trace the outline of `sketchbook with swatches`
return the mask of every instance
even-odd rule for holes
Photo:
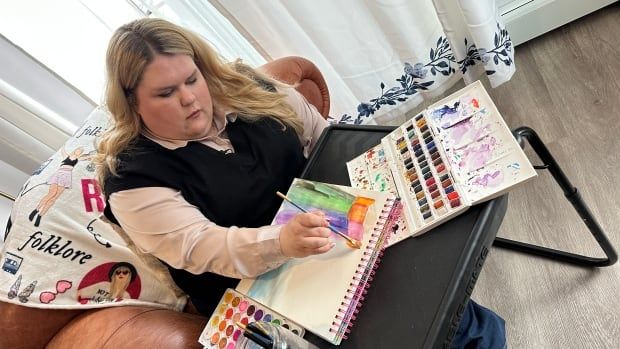
[[[351,185],[355,187],[392,193],[401,199],[402,209],[401,224],[396,234],[390,235],[389,246],[408,237],[420,235],[463,212],[471,206],[502,195],[515,186],[535,177],[535,170],[524,153],[481,83],[477,81],[432,105],[382,138],[381,143],[347,163]]]
[[[395,197],[391,194],[300,179],[295,179],[286,196],[292,203],[284,201],[274,220],[273,224],[284,224],[303,209],[309,212],[320,210],[325,214],[332,228],[361,243],[361,248],[351,248],[342,236],[331,233],[335,246],[327,253],[292,259],[281,266],[254,279],[243,279],[238,286],[237,290],[333,344],[339,344],[347,336],[377,267],[394,219]]]

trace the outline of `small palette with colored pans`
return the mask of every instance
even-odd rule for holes
[[[428,126],[426,118],[422,113],[413,119],[406,122],[394,131],[382,142],[384,147],[392,149],[387,151],[397,159],[390,164],[395,172],[401,175],[396,177],[400,182],[401,187],[408,188],[400,195],[407,203],[410,220],[417,231],[422,231],[426,228],[432,226],[443,217],[463,208],[458,187],[454,185],[449,169],[432,129]]]
[[[475,205],[503,194],[516,185],[535,177],[535,170],[508,128],[488,94],[480,82],[475,82],[430,106],[418,115],[408,120],[382,139],[380,144],[393,177],[398,194],[402,201],[406,220],[412,236],[419,235]],[[373,151],[382,151],[375,147]]]
[[[304,328],[274,311],[233,289],[227,289],[199,338],[199,342],[207,348],[228,349],[234,349],[237,341],[243,336],[242,331],[235,324],[237,321],[246,325],[251,322],[260,321],[269,322],[283,327],[298,335],[303,337],[304,333]]]

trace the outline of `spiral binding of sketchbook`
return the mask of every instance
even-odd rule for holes
[[[298,323],[306,329],[334,344],[339,344],[349,334],[380,261],[395,215],[394,210],[396,198],[391,194],[296,179],[287,195],[294,202],[306,210],[320,209],[326,214],[332,225],[340,231],[361,242],[361,249],[353,249],[347,246],[342,238],[334,235],[336,246],[327,253],[289,261],[280,267],[254,279],[243,279],[236,289]],[[273,222],[279,225],[300,211],[285,202]]]
[[[379,266],[391,227],[396,217],[393,209],[395,200],[391,198],[387,200],[386,205],[382,210],[376,225],[373,229],[369,243],[366,247],[361,260],[357,267],[356,272],[349,284],[349,288],[342,302],[337,315],[332,323],[331,332],[335,333],[337,338],[346,339],[356,318],[356,314],[359,312],[368,289],[371,285],[375,272]]]

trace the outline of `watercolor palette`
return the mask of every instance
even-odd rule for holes
[[[365,153],[365,156],[361,157],[355,159],[351,167],[353,173],[351,179],[352,186],[357,188],[382,192],[388,192],[398,197],[398,193],[394,178],[390,170],[383,146],[380,144]],[[398,202],[396,205],[394,216],[395,220],[390,233],[387,238],[387,247],[394,244],[409,236],[409,231],[405,217],[401,214],[402,210],[402,203]]]
[[[305,332],[304,328],[295,323],[276,312],[237,291],[232,289],[227,289],[200,336],[199,341],[205,348],[230,349],[234,349],[236,342],[243,336],[242,331],[234,323],[239,322],[245,324],[256,321],[260,321],[269,322],[283,327],[302,337]]]
[[[391,173],[391,186],[388,190],[396,193],[401,199],[409,236],[419,235],[450,218],[462,213],[469,207],[503,194],[516,185],[535,177],[535,170],[513,136],[482,84],[478,81],[431,106],[384,137],[379,145],[347,163],[352,186],[374,186],[378,179],[377,172],[388,178],[387,172]]]

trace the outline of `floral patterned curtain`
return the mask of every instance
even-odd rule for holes
[[[510,79],[515,70],[513,45],[499,15],[494,0],[346,0],[248,1],[240,0],[209,0],[269,59],[292,55],[304,56],[314,62],[326,78],[332,99],[331,121],[343,123],[373,123],[378,116],[384,122],[401,115],[426,99],[438,96],[462,78],[467,85],[485,74],[494,88]]]

